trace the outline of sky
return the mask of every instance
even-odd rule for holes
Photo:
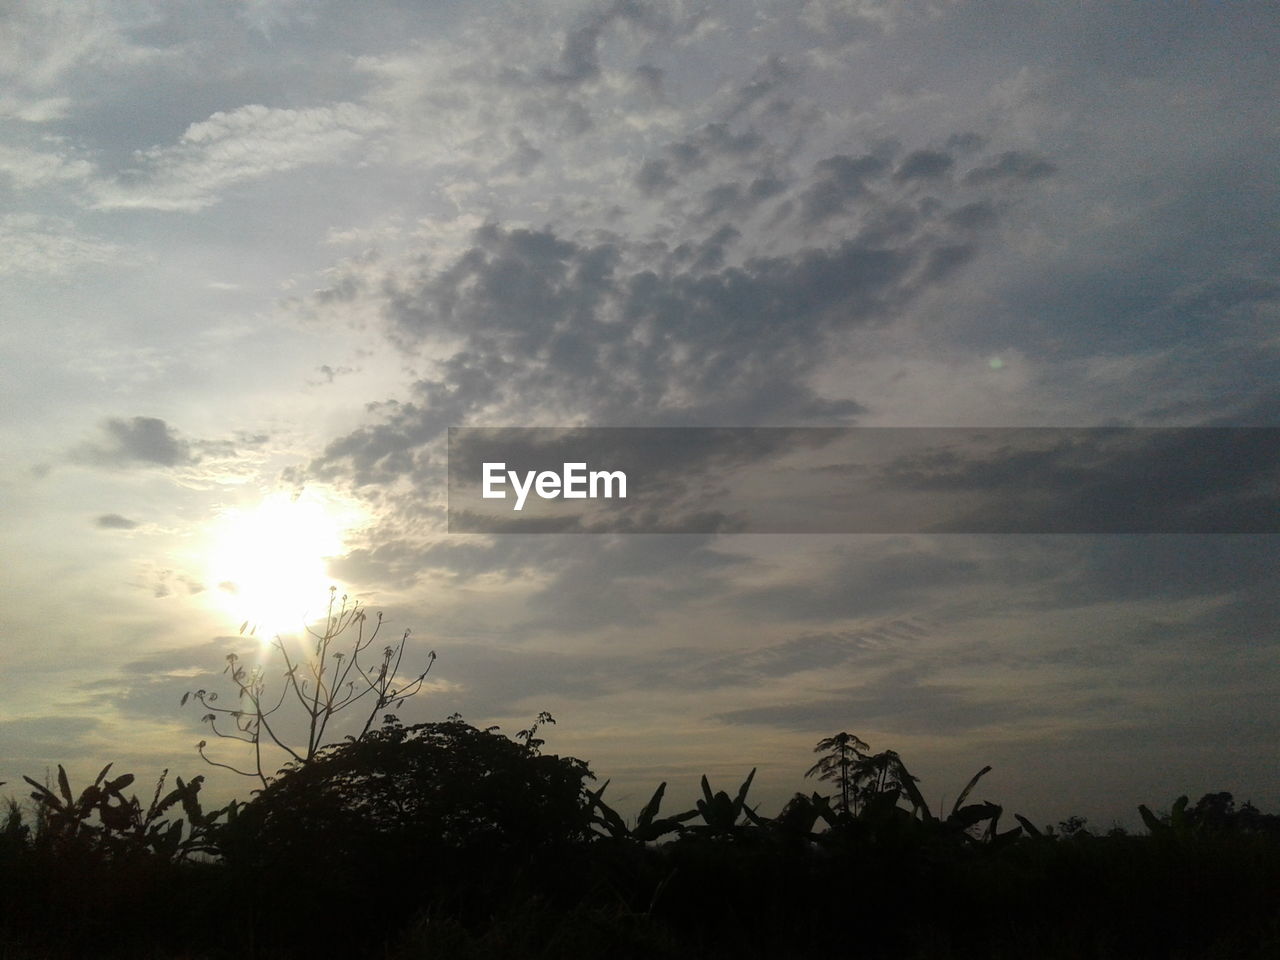
[[[110,761],[145,778],[167,767],[230,797],[253,785],[200,762],[201,710],[179,702],[190,689],[232,691],[221,672],[231,651],[280,680],[268,638],[323,613],[330,585],[383,614],[389,638],[411,629],[405,671],[438,653],[424,690],[399,711],[406,723],[462,716],[514,733],[544,709],[556,716],[546,749],[587,759],[619,809],[633,815],[663,779],[672,798],[695,796],[700,774],[728,789],[758,766],[753,796],[770,813],[806,782],[815,742],[842,729],[900,753],[930,799],[954,796],[976,769],[994,766],[978,793],[1040,823],[1085,814],[1095,826],[1136,821],[1135,808],[1220,789],[1280,811],[1278,538],[1265,534],[449,534],[445,444],[448,427],[1129,427],[1280,426],[1280,207],[1276,5],[906,0],[443,2],[248,0],[110,3],[10,1],[0,13],[0,558],[0,781],[64,764],[79,782]]]

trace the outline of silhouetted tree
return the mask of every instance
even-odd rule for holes
[[[322,629],[305,628],[315,644],[306,658],[295,662],[281,636],[272,639],[272,647],[282,656],[285,668],[278,698],[269,692],[266,674],[261,665],[247,670],[235,653],[227,655],[225,672],[237,690],[236,706],[217,706],[218,693],[201,689],[182,695],[181,704],[196,700],[208,711],[202,718],[216,737],[248,743],[253,751],[250,770],[210,758],[205,752],[209,741],[201,740],[196,748],[206,763],[258,779],[265,788],[273,763],[263,755],[263,746],[280,750],[291,763],[300,764],[313,760],[326,745],[328,726],[335,714],[350,709],[360,710],[365,719],[356,740],[366,735],[378,715],[419,692],[435,660],[436,651],[429,651],[426,668],[411,677],[402,677],[399,672],[410,632],[407,628],[396,645],[386,645],[372,664],[361,661],[375,642],[383,624],[380,612],[371,630],[366,629],[367,616],[363,606],[343,595],[339,603],[332,586]],[[291,744],[273,717],[289,702],[297,702],[306,724],[305,744]],[[349,651],[337,648],[354,631]],[[242,635],[249,625],[247,621],[239,628]]]
[[[464,854],[469,858],[517,858],[590,837],[590,799],[583,782],[594,777],[583,760],[542,754],[497,732],[496,727],[481,731],[456,716],[442,722],[403,726],[394,717],[362,737],[320,749],[308,764],[293,764],[245,806],[225,835],[224,852],[230,859],[270,868],[288,863],[292,871],[312,866],[327,873],[361,864],[375,870],[424,857],[431,863]]]
[[[818,742],[813,752],[825,754],[805,773],[806,778],[815,776],[822,781],[835,781],[840,791],[840,798],[837,805],[837,812],[846,816],[854,814],[860,775],[865,774],[865,768],[860,770],[859,763],[867,759],[866,752],[870,746],[855,735],[845,732],[841,732]]]
[[[504,904],[573,882],[576,875],[570,865],[591,836],[589,799],[583,783],[593,777],[584,761],[543,754],[492,729],[480,730],[456,716],[446,721],[404,726],[393,717],[361,737],[320,749],[308,763],[294,763],[244,806],[222,834],[221,853],[250,907],[244,921],[255,940],[277,954],[300,943],[289,924],[325,932],[324,954],[335,955],[380,948],[420,911],[434,908],[482,925]],[[341,904],[340,922],[332,922],[331,906]]]

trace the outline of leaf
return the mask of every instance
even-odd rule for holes
[[[133,783],[135,778],[133,774],[124,774],[106,783],[103,788],[104,792],[110,794],[117,794],[123,789]]]
[[[658,787],[651,798],[642,809],[639,814],[637,819],[638,825],[649,825],[658,812],[667,784],[664,780]]]
[[[901,785],[913,807],[913,812],[919,812],[925,821],[933,822],[936,818],[932,814],[927,804],[915,783],[915,779],[903,768],[904,775],[901,779]]]
[[[182,807],[193,827],[202,826],[206,823],[204,812],[197,796],[204,778],[198,776],[192,782],[184,784],[180,777],[175,779],[182,792],[181,799]]]
[[[953,816],[960,809],[965,799],[979,780],[993,769],[988,764],[975,774],[957,797],[952,809]]]
[[[593,818],[596,823],[606,828],[613,837],[620,838],[628,836],[630,833],[620,815],[596,796],[593,802],[593,806],[600,811],[600,816]]]
[[[1140,805],[1138,809],[1142,819],[1148,830],[1153,836],[1167,832],[1170,828],[1151,812],[1151,810],[1145,805]]]
[[[67,775],[62,765],[58,764],[58,784],[61,792],[67,803],[70,804],[74,802]]]
[[[240,635],[243,635],[245,631],[249,624],[248,619],[241,624],[239,631]]]
[[[710,804],[714,803],[714,795],[709,785],[709,782],[705,774],[701,777],[701,787],[707,803]]]
[[[1019,814],[1014,814],[1015,818],[1021,825],[1029,837],[1039,838],[1043,836],[1042,831],[1036,827],[1033,823],[1023,816]]]
[[[56,809],[61,809],[61,804],[55,794],[44,785],[29,777],[24,775],[23,778],[27,783],[36,788],[40,792],[31,794],[31,798],[44,805]]]
[[[1001,812],[1001,807],[992,803],[980,803],[962,807],[948,818],[948,824],[961,829],[966,829],[980,822],[994,818],[998,818]]]
[[[698,810],[690,810],[678,815],[659,819],[645,826],[637,826],[636,830],[632,832],[634,838],[641,841],[648,841],[655,840],[669,833],[682,831],[682,823],[698,815]]]
[[[742,810],[746,796],[758,768],[753,768],[748,776],[741,786],[734,802],[735,820],[736,818],[736,813]]]

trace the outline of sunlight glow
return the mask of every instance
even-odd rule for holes
[[[306,619],[322,613],[332,584],[342,592],[344,587],[328,574],[326,561],[344,554],[343,534],[363,519],[352,505],[307,489],[296,497],[283,492],[269,495],[254,508],[226,510],[215,524],[209,556],[209,577],[218,605],[238,623],[246,621],[261,640],[299,630]]]

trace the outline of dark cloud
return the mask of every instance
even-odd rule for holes
[[[987,138],[975,132],[964,132],[953,134],[948,137],[945,144],[948,150],[960,153],[970,153],[982,149],[987,143]]]
[[[728,579],[745,561],[719,549],[713,537],[683,536],[675,538],[634,535],[615,539],[587,537],[581,546],[567,551],[561,546],[564,559],[542,572],[554,572],[546,586],[530,597],[527,605],[531,618],[518,626],[522,630],[579,633],[611,626],[633,627],[657,622],[666,611],[677,609],[690,602],[724,593]]]
[[[965,175],[964,180],[968,185],[979,186],[1003,181],[1012,182],[1030,182],[1053,175],[1057,170],[1057,166],[1043,157],[1023,151],[1008,151],[995,158],[992,162],[974,169]]]
[[[89,749],[88,742],[91,734],[100,727],[101,721],[97,717],[54,715],[0,720],[0,764],[63,762],[85,756]],[[19,770],[6,772],[36,776],[38,770]]]
[[[669,162],[665,159],[649,159],[643,162],[635,177],[635,184],[645,196],[652,196],[659,194],[676,185],[677,181],[671,172]]]
[[[951,736],[986,727],[1011,724],[1045,714],[1045,706],[1031,697],[1007,696],[999,699],[981,695],[976,687],[954,683],[928,682],[929,668],[914,667],[893,671],[865,684],[833,691],[834,696],[825,696],[804,702],[747,708],[717,714],[713,718],[729,724],[761,724],[799,731],[828,734],[836,730],[872,726],[904,734]]]
[[[95,521],[96,526],[103,529],[116,529],[125,530],[134,529],[139,526],[138,522],[134,521],[119,514],[112,513],[98,516]]]
[[[858,619],[927,608],[936,595],[964,586],[978,586],[989,583],[993,571],[990,564],[962,552],[890,541],[866,545],[862,548],[843,547],[835,549],[824,566],[807,572],[803,578],[741,591],[732,600],[733,606],[757,618],[796,622]]]
[[[502,166],[512,169],[521,176],[528,176],[545,158],[544,152],[537,148],[518,130],[512,130],[509,135],[511,154]]]
[[[660,102],[664,101],[663,84],[665,73],[662,69],[648,63],[637,66],[635,72],[642,86],[654,100]]]
[[[881,34],[885,28],[884,20],[876,16],[876,8],[836,2],[829,0],[810,0],[805,5],[807,14],[800,21],[812,31],[814,41],[821,46],[838,48],[865,41]]]
[[[996,309],[983,308],[981,321],[971,326],[969,336],[983,343],[1023,342],[1050,345],[1056,363],[1106,357],[1119,361],[1132,390],[1123,393],[1108,383],[1113,406],[1129,417],[1152,416],[1181,426],[1210,420],[1226,425],[1273,424],[1275,384],[1280,380],[1280,355],[1266,336],[1277,303],[1269,284],[1274,281],[1277,246],[1273,224],[1280,213],[1279,194],[1258,176],[1265,164],[1253,142],[1241,144],[1241,154],[1204,160],[1195,170],[1172,167],[1160,181],[1159,199],[1134,199],[1141,214],[1089,232],[1089,243],[1070,244],[1057,254],[1023,259],[1027,268],[999,285]],[[1061,383],[1073,391],[1094,385],[1088,371],[1063,365]]]
[[[542,70],[542,77],[553,84],[573,87],[597,79],[601,73],[599,48],[606,31],[615,23],[629,23],[655,33],[664,33],[674,25],[662,10],[640,0],[613,0],[581,18],[577,25],[565,33],[557,67]]]
[[[726,119],[732,119],[743,113],[758,109],[761,105],[778,103],[773,97],[800,77],[800,71],[782,56],[777,54],[771,54],[754,71],[751,77],[736,90],[729,106],[725,113]]]
[[[822,160],[815,168],[813,181],[800,196],[801,216],[805,224],[812,226],[847,212],[852,201],[867,198],[869,191],[866,182],[884,176],[890,167],[887,157],[865,153],[861,156],[839,155]]]
[[[739,219],[747,217],[762,203],[783,193],[787,187],[787,182],[777,176],[767,175],[753,179],[746,185],[736,182],[722,183],[706,191],[703,197],[704,204],[701,215],[706,221],[730,216]]]
[[[85,462],[117,466],[138,464],[165,466],[179,466],[195,462],[190,443],[162,419],[138,416],[130,419],[111,418],[101,426],[106,438],[101,442],[84,444],[74,452],[75,459]]]
[[[234,653],[248,669],[262,665],[267,680],[278,695],[285,668],[283,658],[272,646],[255,637],[223,635],[200,642],[150,653],[121,663],[113,674],[80,687],[99,706],[110,706],[127,715],[177,719],[188,715],[194,732],[200,714],[191,700],[184,706],[181,702],[184,694],[202,689],[218,695],[223,702],[234,699],[235,690],[225,673],[228,655]]]
[[[243,656],[250,656],[257,642],[245,637],[219,636],[206,641],[158,651],[123,662],[119,668],[123,674],[133,676],[187,676],[197,670],[207,670],[210,676],[219,674],[225,666],[224,660],[227,654],[233,652]]]
[[[705,169],[715,162],[740,162],[753,159],[766,145],[765,137],[753,130],[735,132],[727,123],[718,122],[705,125],[686,138],[670,142],[658,157],[646,159],[638,170],[635,181],[637,187],[648,197],[660,194],[676,186],[682,177]]]
[[[715,179],[694,212],[701,234],[709,218],[728,219],[699,240],[693,220],[679,227],[685,238],[634,240],[615,234],[566,235],[553,228],[528,229],[489,224],[474,232],[471,246],[451,260],[368,284],[362,296],[383,296],[389,334],[409,354],[442,338],[458,345],[452,354],[433,362],[405,400],[370,406],[375,421],[333,441],[309,467],[312,476],[351,476],[361,485],[411,475],[423,491],[440,479],[444,457],[430,448],[446,427],[499,419],[559,421],[584,417],[597,424],[793,423],[849,421],[863,410],[853,399],[826,400],[808,384],[826,357],[828,338],[850,328],[885,321],[974,260],[983,228],[997,219],[993,199],[970,196],[954,210],[943,199],[905,200],[890,176],[898,146],[886,140],[864,154],[839,154],[817,163],[809,182],[789,191],[806,225],[826,224],[835,239],[783,254],[754,257],[738,223],[767,198],[787,200],[788,182],[773,170],[772,149],[755,130],[738,131],[722,122],[703,125],[641,166],[641,187],[645,192],[673,191],[683,176],[742,162],[743,179]],[[939,167],[941,155],[918,150],[898,167],[915,177]]]
[[[944,177],[954,167],[955,159],[945,152],[930,150],[917,150],[907,155],[894,171],[894,180],[901,182],[916,180],[934,180]]]
[[[387,310],[393,336],[411,350],[418,341],[440,336],[461,338],[462,346],[416,386],[412,401],[380,406],[381,421],[333,442],[312,468],[330,475],[345,462],[361,483],[427,468],[423,446],[448,426],[465,424],[519,400],[520,409],[556,418],[588,414],[597,423],[829,422],[857,415],[856,402],[822,400],[805,383],[824,355],[827,335],[887,318],[971,257],[975,248],[948,244],[922,226],[905,221],[893,246],[848,239],[827,248],[808,248],[786,256],[754,257],[729,264],[726,249],[737,234],[722,229],[700,244],[636,244],[608,236],[590,241],[566,238],[553,231],[485,226],[475,233],[472,246],[444,268],[392,280]],[[864,174],[887,166],[875,159],[849,162]]]
[[[1280,538],[1273,535],[1235,535],[1102,536],[1073,538],[1056,564],[1064,571],[1043,603],[1058,608],[1087,604],[1151,600],[1169,602],[1179,598],[1203,597],[1235,598],[1254,612],[1218,605],[1208,615],[1221,623],[1248,623],[1262,630],[1275,601],[1264,602],[1270,586],[1280,574]],[[1199,622],[1194,629],[1204,629],[1206,622]]]
[[[316,368],[316,372],[320,375],[320,380],[308,380],[308,386],[317,386],[331,384],[339,377],[356,372],[354,368],[345,366],[334,367],[328,364],[324,364]],[[260,438],[265,441],[266,437]]]
[[[982,495],[964,517],[941,524],[940,530],[1091,533],[1247,533],[1274,532],[1277,524],[1276,482],[1280,475],[1280,430],[1267,428],[1179,429],[987,431],[998,447],[989,451],[966,450],[966,440],[905,456],[883,469],[882,483],[900,489]]]
[[[683,665],[662,680],[679,688],[716,689],[726,686],[759,686],[799,673],[811,671],[833,671],[854,663],[860,670],[897,664],[918,656],[921,643],[930,636],[930,628],[912,617],[878,620],[854,629],[806,633],[787,640],[708,660],[688,650]]]
[[[992,227],[998,222],[999,216],[996,206],[990,201],[984,200],[960,206],[946,215],[947,222],[963,230],[977,230]]]

